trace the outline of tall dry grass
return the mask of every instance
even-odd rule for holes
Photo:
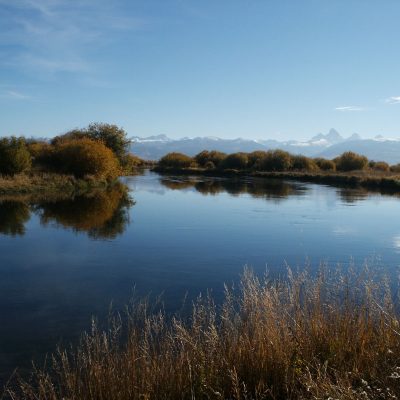
[[[94,323],[92,332],[84,335],[79,346],[74,350],[59,350],[54,356],[48,369],[34,371],[30,382],[20,380],[17,387],[7,389],[6,398],[17,399],[63,400],[192,399],[394,399],[400,397],[400,322],[388,283],[383,279],[377,283],[366,275],[329,273],[323,270],[314,279],[306,272],[289,275],[289,279],[280,281],[261,280],[246,270],[238,290],[226,289],[223,306],[216,306],[211,297],[200,298],[194,303],[190,318],[176,317],[168,319],[164,312],[150,312],[145,302],[128,307],[127,317],[114,316],[107,330],[101,331]]]

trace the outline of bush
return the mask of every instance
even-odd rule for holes
[[[142,168],[145,164],[145,162],[140,158],[132,154],[128,154],[122,158],[121,162],[121,166],[123,170],[124,173],[127,174],[131,173],[135,171],[139,168]]]
[[[400,164],[398,164],[390,166],[390,171],[396,173],[400,173]]]
[[[0,140],[0,173],[8,175],[12,175],[23,172],[28,171],[31,167],[31,156],[27,148],[25,140],[22,138],[10,137],[12,138],[4,138]]]
[[[338,157],[334,160],[336,165],[337,170],[347,172],[345,171],[361,170],[365,169],[368,164],[368,159],[364,156],[349,151],[344,153]]]
[[[27,144],[27,148],[30,154],[32,159],[32,163],[34,167],[45,167],[48,162],[53,150],[53,146],[45,142],[31,142]]]
[[[96,141],[100,141],[107,147],[112,150],[119,160],[122,161],[124,157],[128,154],[130,142],[127,137],[127,133],[121,128],[115,125],[103,123],[92,123],[87,128],[81,129],[75,129],[53,139],[52,144],[56,145],[68,141],[75,139],[89,138]]]
[[[159,166],[166,168],[186,168],[190,167],[193,162],[192,158],[184,154],[176,152],[172,152],[167,154],[161,158],[159,162]]]
[[[249,168],[253,168],[257,165],[259,164],[260,160],[264,159],[265,158],[267,153],[264,151],[255,151],[248,154],[248,166]]]
[[[200,166],[205,167],[208,161],[213,163],[215,167],[218,167],[221,162],[226,158],[226,154],[215,150],[211,151],[204,150],[196,155],[194,158],[195,160]]]
[[[323,171],[335,171],[336,169],[336,165],[334,161],[322,158],[317,158],[314,160],[319,169]]]
[[[221,162],[220,167],[224,169],[235,169],[239,170],[246,169],[248,161],[248,158],[246,153],[233,153],[231,154],[230,154]]]
[[[264,159],[260,160],[259,165],[259,169],[266,171],[286,171],[291,168],[292,162],[291,155],[287,152],[280,150],[270,150],[265,155]]]
[[[296,170],[305,171],[315,171],[319,169],[319,168],[313,159],[300,155],[294,155],[296,156],[292,156],[292,169]]]
[[[115,178],[119,173],[119,163],[112,151],[101,142],[92,140],[87,138],[81,139],[73,139],[68,141],[64,141],[55,146],[54,150],[51,155],[49,161],[53,168],[58,172],[75,175],[76,177],[81,178],[87,175],[92,175],[99,178]]]
[[[375,162],[372,168],[373,170],[377,171],[386,172],[390,171],[390,167],[389,164],[383,161],[378,161],[380,162]]]
[[[211,170],[216,168],[213,162],[211,161],[207,161],[206,165],[205,163],[205,168],[209,170]]]

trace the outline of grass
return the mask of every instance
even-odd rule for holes
[[[400,192],[400,175],[397,173],[372,171],[368,170],[364,171],[340,172],[329,172],[319,171],[315,172],[299,171],[275,172],[267,172],[247,170],[232,170],[234,169],[225,170],[197,168],[186,168],[180,169],[155,167],[154,172],[179,175],[201,175],[219,177],[232,177],[249,176],[273,179],[280,179],[295,180],[307,182],[313,182],[338,186],[357,187],[387,191],[393,193]]]
[[[91,177],[87,177],[84,179],[78,179],[71,175],[64,175],[52,173],[34,173],[30,174],[20,174],[12,176],[0,176],[0,195],[24,194],[31,193],[42,193],[61,192],[73,193],[79,191],[83,191],[94,188],[106,187],[108,183],[106,180],[99,179]]]
[[[267,277],[259,279],[246,269],[239,289],[226,289],[224,303],[218,307],[210,296],[201,297],[194,303],[190,318],[176,316],[170,319],[164,311],[151,311],[145,301],[130,305],[125,316],[113,315],[108,328],[103,331],[94,324],[91,332],[84,334],[78,347],[71,350],[60,349],[51,359],[50,365],[42,370],[36,369],[27,381],[15,378],[4,394],[5,399],[65,400],[194,399],[392,399],[400,398],[400,321],[388,283],[385,279],[375,281],[367,274],[344,274],[322,270],[314,278],[306,272],[292,274],[289,270],[289,278],[281,281],[269,281]]]

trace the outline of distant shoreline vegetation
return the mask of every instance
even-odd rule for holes
[[[321,158],[311,158],[300,155],[294,155],[281,150],[271,150],[269,151],[257,151],[250,153],[243,152],[228,154],[216,151],[203,151],[193,157],[180,153],[170,153],[161,158],[153,170],[160,173],[168,173],[192,175],[223,176],[253,176],[280,179],[294,179],[304,181],[337,185],[358,186],[368,188],[386,190],[396,192],[400,191],[400,164],[390,166],[387,162],[368,160],[365,156],[352,152],[346,152],[332,160]]]
[[[121,175],[133,174],[139,169],[150,164],[129,153],[129,147],[130,143],[124,130],[115,125],[99,123],[94,123],[83,129],[75,129],[52,139],[48,142],[42,140],[28,139],[21,137],[7,137],[0,139],[0,194],[28,193],[67,190],[72,191],[104,187]]]

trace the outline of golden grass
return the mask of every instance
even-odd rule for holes
[[[223,306],[216,306],[211,297],[200,298],[194,304],[190,318],[176,317],[168,319],[164,312],[150,312],[146,302],[128,306],[127,317],[114,316],[108,330],[100,331],[94,323],[92,332],[84,335],[79,346],[74,350],[59,350],[46,370],[35,370],[29,383],[21,380],[6,392],[5,398],[18,399],[62,400],[197,399],[392,399],[400,397],[400,321],[395,309],[388,284],[384,279],[376,283],[366,275],[327,273],[322,269],[318,276],[313,278],[306,272],[293,275],[289,272],[289,279],[271,282],[266,278],[260,280],[249,271],[245,271],[239,290],[226,289]]]
[[[4,176],[0,175],[0,194],[13,194],[36,193],[42,192],[67,191],[70,193],[79,190],[84,190],[95,187],[106,186],[107,182],[106,180],[96,179],[89,176],[82,179],[78,179],[70,175],[64,175],[52,173],[43,173],[24,174],[20,174],[12,176]]]

